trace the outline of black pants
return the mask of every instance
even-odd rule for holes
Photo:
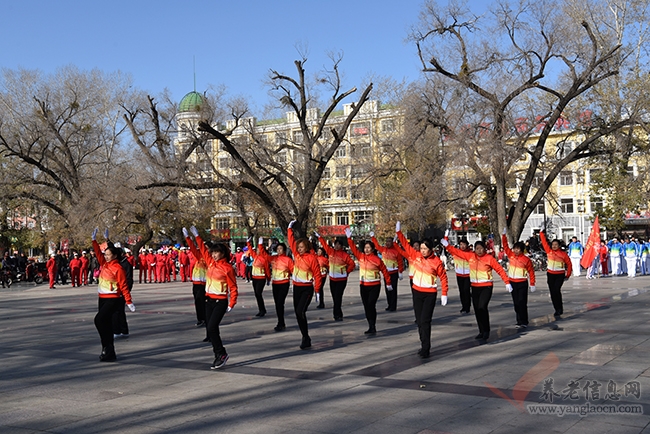
[[[289,282],[281,284],[272,283],[272,290],[276,313],[278,320],[278,326],[285,326],[284,313],[285,300],[288,294],[289,288]]]
[[[385,290],[388,305],[387,308],[390,311],[396,311],[397,303],[397,289],[399,273],[397,272],[393,272],[389,273],[390,283],[392,287],[392,291]]]
[[[122,303],[119,298],[101,298],[100,296],[98,306],[98,312],[94,318],[94,322],[101,339],[102,348],[105,349],[105,353],[109,355],[114,353],[114,347],[113,326],[112,319],[114,314],[120,307],[124,308]]]
[[[264,300],[262,295],[266,281],[265,277],[264,279],[253,278],[252,281],[253,288],[258,307],[258,312],[265,314],[266,310]]]
[[[323,276],[322,277],[321,284],[319,288],[320,299],[319,304],[318,306],[322,308],[326,307],[325,306],[324,301],[324,291],[323,291],[327,278],[327,274]]]
[[[466,277],[456,276],[461,304],[461,310],[465,312],[469,313],[472,299],[471,294],[471,287],[470,280],[469,276]]]
[[[294,310],[299,328],[303,338],[309,338],[308,329],[308,325],[306,313],[314,293],[314,289],[313,285],[307,286],[302,286],[294,285],[293,290],[293,298]]]
[[[493,290],[493,286],[471,286],[472,300],[476,319],[480,334],[481,333],[490,332],[490,326],[488,309],[488,305],[492,295]]]
[[[219,357],[221,355],[226,354],[226,350],[223,345],[220,336],[219,326],[221,321],[227,310],[228,304],[228,299],[218,299],[206,298],[205,306],[206,308],[206,318],[208,339],[209,338],[212,344],[215,357]]]
[[[412,292],[414,310],[417,321],[419,335],[423,353],[429,352],[431,345],[430,341],[431,329],[431,323],[437,296],[437,292],[424,292],[413,289]]]
[[[511,295],[513,300],[514,308],[516,313],[516,317],[517,325],[528,325],[527,299],[528,297],[528,281],[524,281],[520,282],[510,281],[513,288]]]
[[[193,283],[192,289],[194,300],[195,310],[196,314],[197,322],[205,322],[206,318],[206,306],[205,283]]]
[[[376,309],[376,304],[380,293],[381,287],[381,282],[374,285],[360,285],[360,293],[362,301],[364,308],[366,318],[370,327],[375,327],[377,314]]]
[[[333,315],[335,319],[339,318],[343,318],[342,305],[342,300],[345,289],[347,284],[347,280],[334,281],[330,277],[330,289],[332,297],[333,303]]]
[[[252,266],[246,266],[245,269],[245,277],[247,281],[253,280],[252,279]]]
[[[559,315],[563,315],[563,303],[562,299],[561,288],[564,282],[565,274],[561,274],[547,273],[547,282],[549,289],[553,306],[555,310],[555,314]]]
[[[63,286],[64,285],[66,284],[67,276],[65,270],[62,268],[58,270],[58,275],[57,277]]]
[[[117,299],[120,300],[120,307],[116,309],[113,315],[112,320],[112,328],[114,334],[124,334],[129,335],[129,330],[125,310],[126,303],[124,298]]]

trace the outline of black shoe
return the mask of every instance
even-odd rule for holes
[[[311,347],[311,340],[308,336],[307,338],[303,338],[300,347],[300,349],[307,349]]]
[[[490,334],[489,330],[488,332],[484,332],[483,334],[483,338],[484,340],[488,340],[490,335]]]
[[[425,359],[429,358],[430,356],[430,352],[428,351],[423,351],[421,350],[418,355],[419,355],[420,358]]]
[[[117,360],[116,354],[114,350],[110,350],[106,348],[105,347],[99,357],[100,362],[113,362]]]
[[[195,325],[197,328],[205,326],[205,321],[201,320],[202,321],[197,321]]]
[[[376,327],[374,326],[370,326],[368,330],[364,332],[364,334],[371,335],[375,335],[376,333]]]
[[[202,342],[210,342],[210,338],[209,337],[205,337]]]
[[[254,316],[259,317],[260,317],[260,318],[265,316],[266,314],[266,312],[265,311],[261,311],[259,312]]]
[[[274,329],[276,332],[280,332],[285,330],[286,328],[286,326],[284,325],[278,325],[274,327]]]
[[[563,314],[559,312],[555,312],[554,314],[554,318],[555,316],[556,318],[561,316]]]
[[[384,309],[386,310],[384,311],[390,311],[391,310],[390,307],[388,307]]]
[[[325,307],[325,305],[324,304],[320,304],[315,307],[318,309],[324,309]]]
[[[483,339],[483,334],[482,332],[478,334],[478,335],[474,338],[478,340],[479,339]]]
[[[334,321],[343,321],[343,318],[341,317],[334,317]]]
[[[212,370],[214,370],[224,367],[229,357],[227,354],[223,354],[223,355],[216,357],[211,367]]]

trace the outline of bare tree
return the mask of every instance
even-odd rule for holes
[[[615,133],[620,135],[635,134],[629,126],[642,124],[647,111],[646,92],[638,91],[648,84],[646,61],[641,48],[646,35],[646,2],[567,0],[557,2],[544,1],[496,2],[483,16],[474,16],[465,5],[453,2],[446,8],[434,1],[427,2],[422,12],[420,26],[412,32],[424,71],[434,83],[432,101],[437,101],[437,107],[431,118],[442,130],[446,144],[457,153],[457,172],[470,173],[472,188],[477,187],[487,198],[491,228],[495,234],[508,225],[510,238],[518,238],[527,220],[560,172],[574,161],[617,151],[616,142],[608,139]],[[550,153],[549,136],[561,129],[564,136]],[[513,198],[508,198],[508,187],[514,187],[517,192]],[[509,199],[514,202],[508,219]]]

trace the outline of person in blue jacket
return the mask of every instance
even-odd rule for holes
[[[644,242],[643,240],[639,240],[640,250],[641,250],[640,257],[640,264],[641,274],[644,275],[649,274],[648,259],[650,255],[650,242]]]
[[[629,278],[635,278],[636,276],[637,260],[640,255],[640,248],[633,238],[628,238],[626,242],[623,245],[623,253],[625,260],[627,272]]]
[[[614,237],[607,245],[609,249],[610,258],[611,264],[611,275],[616,276],[622,274],[621,259],[622,254],[623,256],[623,245],[619,242],[618,238]]]
[[[574,236],[568,246],[567,251],[568,254],[572,263],[573,272],[573,276],[580,276],[581,268],[580,263],[584,250],[582,245],[578,239]]]

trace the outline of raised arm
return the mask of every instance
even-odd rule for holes
[[[505,253],[508,257],[513,257],[514,255],[512,251],[509,246],[507,236],[506,234],[502,234],[502,247]]]
[[[370,233],[371,237],[371,241],[379,252],[383,254],[386,249],[383,245],[382,247],[381,245],[374,235],[374,231]]]
[[[333,254],[334,250],[331,246],[328,245],[326,241],[322,236],[318,235],[318,239],[321,246],[324,249],[328,256],[330,256]]]
[[[546,238],[546,235],[544,230],[541,230],[539,234],[540,236],[540,240],[544,249],[548,255],[551,250],[551,249]]]
[[[401,231],[401,230],[396,232],[399,241],[402,246],[402,250],[406,253],[405,257],[410,258],[416,256],[418,252],[409,244],[407,239],[406,239],[406,238]]]

